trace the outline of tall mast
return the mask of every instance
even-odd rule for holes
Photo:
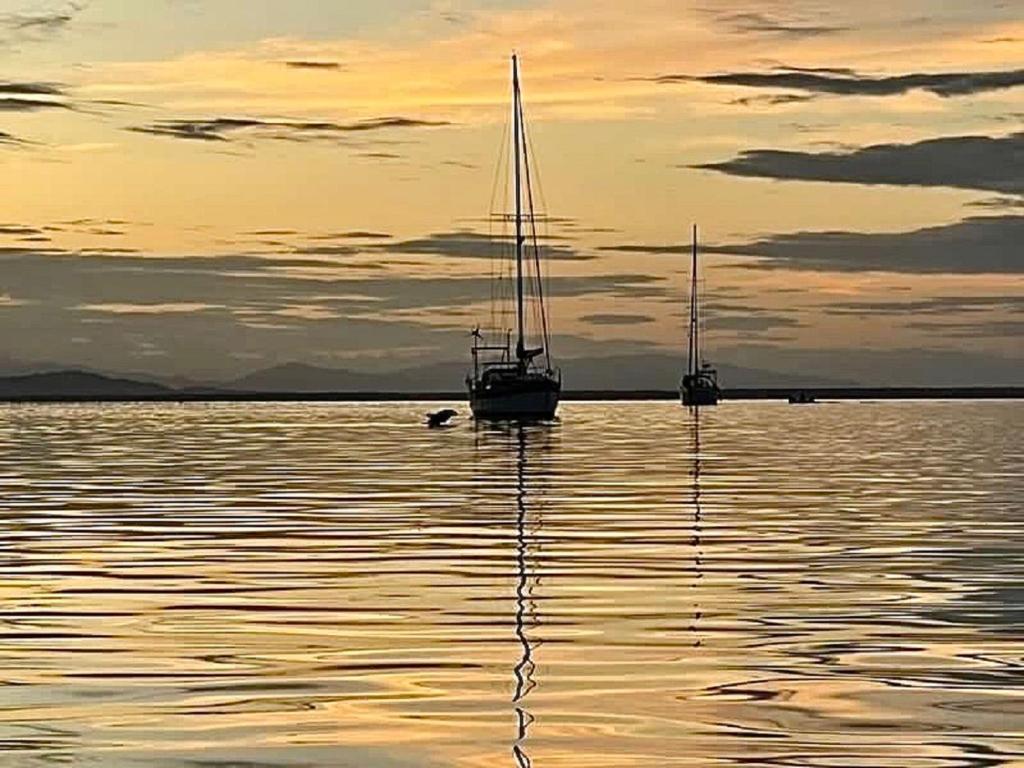
[[[522,230],[521,166],[520,155],[521,135],[520,112],[520,92],[517,55],[513,54],[512,59],[513,91],[513,132],[514,154],[515,222],[517,326],[517,359],[522,362],[525,352],[524,329],[524,303],[523,252],[524,238]]]
[[[690,301],[689,342],[688,374],[696,374],[698,369],[699,341],[698,335],[699,331],[698,313],[697,264],[697,226],[693,224],[692,235],[691,294]]]

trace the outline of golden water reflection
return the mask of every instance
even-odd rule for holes
[[[1024,712],[1024,534],[1019,523],[1024,493],[1024,407],[1008,403],[854,403],[807,408],[729,403],[696,416],[672,403],[568,403],[558,424],[424,430],[421,405],[18,406],[0,413],[0,601],[0,764],[7,766],[399,766],[829,766],[995,766],[1021,763]]]

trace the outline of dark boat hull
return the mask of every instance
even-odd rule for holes
[[[683,406],[706,406],[717,405],[719,400],[720,394],[718,389],[706,388],[699,388],[685,389],[681,389],[681,398]]]
[[[532,420],[548,420],[554,418],[559,402],[561,385],[557,380],[543,378],[506,384],[502,386],[484,387],[477,382],[469,382],[469,401],[474,417],[478,419],[507,420],[523,419]]]
[[[680,388],[681,398],[683,406],[704,406],[717,405],[721,392],[717,382],[717,377],[713,369],[705,367],[700,374],[688,374],[684,376]]]

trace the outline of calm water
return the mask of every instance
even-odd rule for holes
[[[981,766],[1024,764],[1024,402],[972,403],[726,404],[695,417],[675,404],[565,404],[560,423],[546,427],[424,429],[422,404],[19,406],[0,409],[0,766],[186,766],[192,768],[507,766]]]

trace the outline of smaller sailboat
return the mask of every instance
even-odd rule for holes
[[[717,405],[721,393],[718,382],[717,370],[704,360],[700,340],[697,228],[694,224],[692,235],[692,260],[687,372],[683,376],[680,389],[683,406]]]
[[[499,330],[498,342],[487,339],[478,327],[473,332],[473,371],[466,379],[470,404],[474,417],[481,419],[552,419],[557,408],[561,389],[561,374],[551,363],[550,342],[541,268],[541,251],[538,242],[531,184],[531,170],[519,78],[518,58],[514,55],[512,59],[512,159],[514,213],[511,218],[514,223],[515,297],[515,344],[512,348],[512,329]],[[529,346],[525,304],[528,291],[532,292],[537,322],[533,328],[534,346]]]

